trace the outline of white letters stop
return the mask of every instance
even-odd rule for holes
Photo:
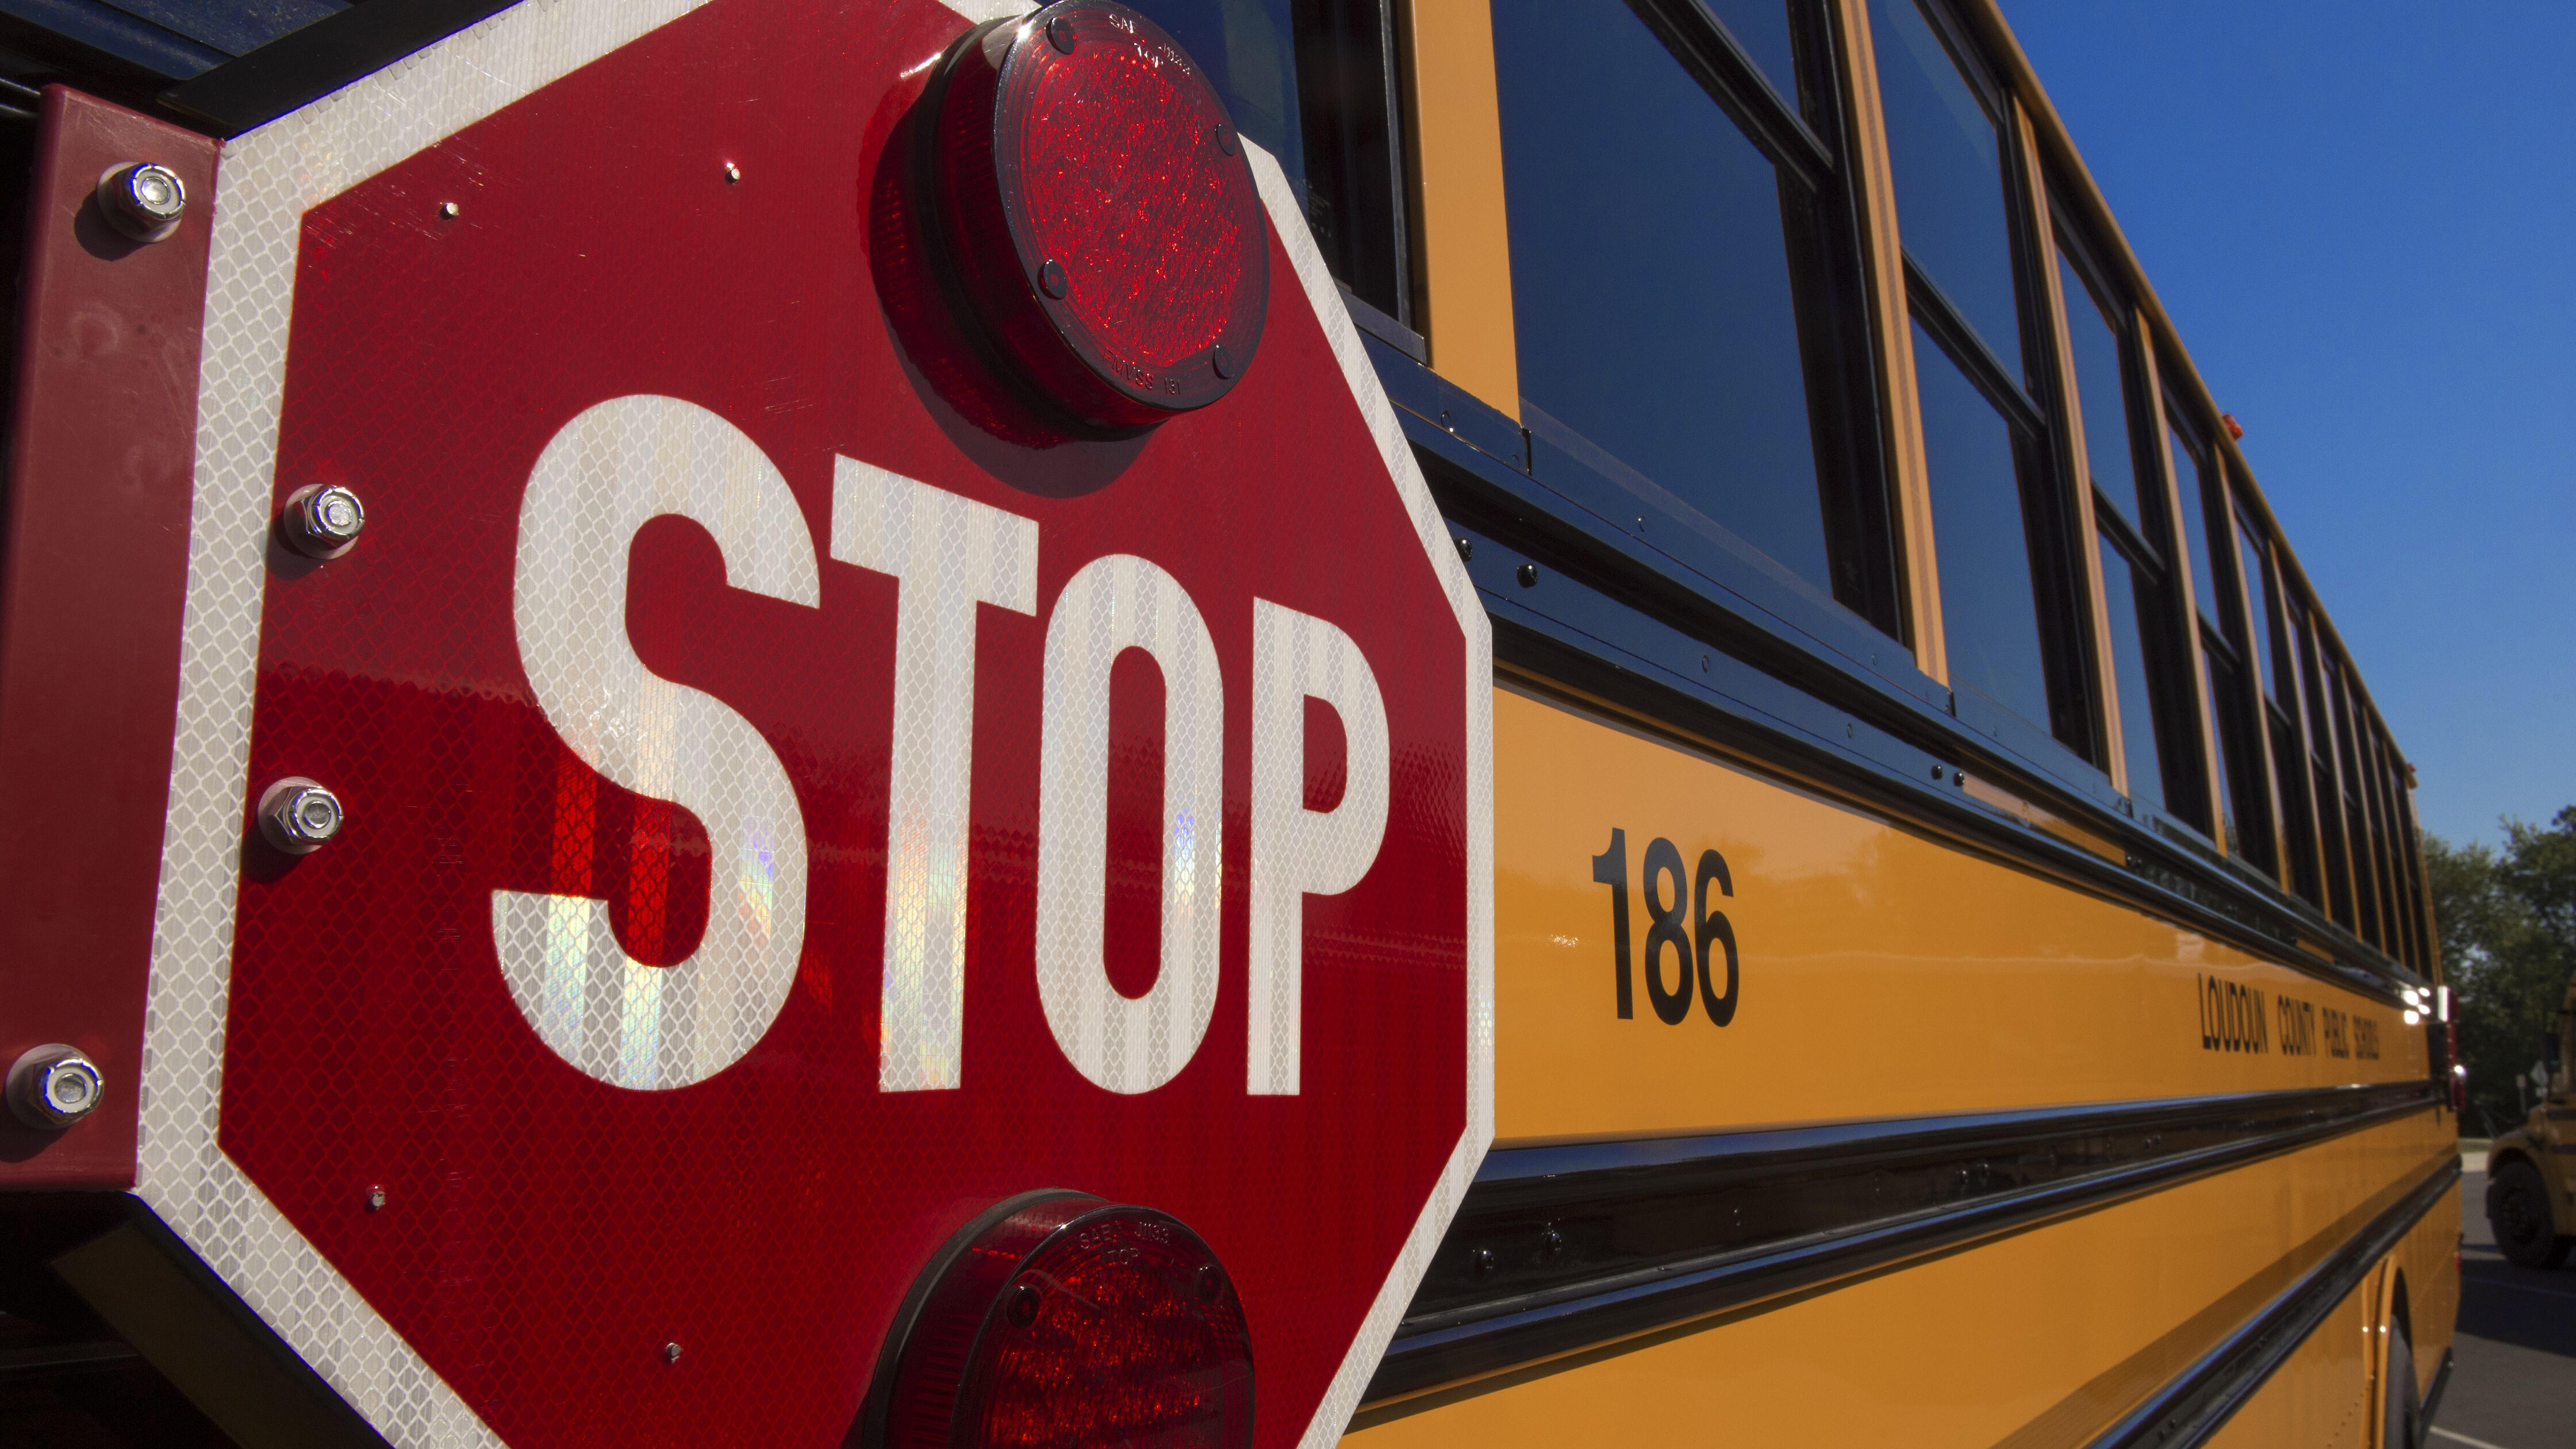
[[[696,952],[673,967],[644,967],[618,946],[605,901],[496,890],[492,921],[500,966],[527,1023],[551,1049],[595,1079],[635,1089],[679,1088],[712,1075],[748,1053],[783,1009],[806,935],[806,828],[783,764],[755,727],[720,700],[650,673],[623,631],[630,543],[646,521],[671,513],[706,528],[724,555],[728,584],[812,608],[820,597],[814,544],[784,477],[750,438],[713,412],[670,397],[630,396],[593,406],[564,426],[541,454],[521,505],[513,605],[519,655],[542,713],[573,754],[620,787],[692,810],[708,833],[713,855],[707,929]],[[1223,744],[1229,699],[1205,612],[1176,578],[1150,560],[1122,553],[1079,568],[1050,607],[1043,656],[1035,961],[1040,998],[1057,1044],[1083,1076],[1112,1092],[1143,1093],[1172,1080],[1197,1054],[1216,1006],[1223,885]],[[981,606],[1035,613],[1039,527],[1036,521],[843,457],[834,472],[829,557],[897,580],[881,1013],[881,1091],[960,1087],[977,620]],[[1270,601],[1251,597],[1248,1092],[1289,1095],[1300,1090],[1303,898],[1349,891],[1375,862],[1387,819],[1390,759],[1384,700],[1366,659],[1342,628]],[[1116,656],[1132,647],[1151,654],[1165,681],[1158,975],[1144,996],[1130,999],[1109,982],[1105,957],[1109,681]],[[1346,736],[1346,788],[1328,809],[1307,808],[1306,700],[1333,709]]]

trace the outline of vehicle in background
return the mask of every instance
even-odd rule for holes
[[[2485,1208],[2499,1250],[2518,1267],[2549,1269],[2563,1266],[2576,1246],[2576,1086],[2571,1086],[2569,1063],[2576,1055],[2576,980],[2572,980],[2555,1024],[2543,1037],[2543,1055],[2534,1076],[2545,1081],[2540,1100],[2531,1107],[2522,1125],[2495,1138],[2488,1151]]]

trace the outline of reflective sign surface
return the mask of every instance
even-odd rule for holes
[[[849,1428],[895,1305],[938,1243],[990,1202],[1031,1188],[1066,1187],[1169,1211],[1207,1239],[1241,1291],[1259,1378],[1259,1444],[1333,1435],[1488,1129],[1484,625],[1271,162],[1253,158],[1274,220],[1271,303],[1258,360],[1223,403],[1116,443],[997,433],[940,358],[896,342],[882,248],[904,236],[884,174],[922,68],[966,23],[948,8],[718,0],[614,50],[582,25],[639,27],[622,4],[509,13],[242,143],[226,156],[199,475],[199,560],[161,943],[144,1192],[194,1247],[395,1442],[832,1444]],[[365,501],[364,539],[328,564],[242,543],[306,483],[342,484]],[[322,781],[349,812],[337,840],[292,859],[245,836],[249,800],[282,775]],[[408,85],[463,106],[452,134],[376,135]]]

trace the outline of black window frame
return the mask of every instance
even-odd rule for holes
[[[2177,480],[2168,476],[2161,453],[2164,418],[2153,395],[2153,350],[2137,324],[2134,303],[2052,183],[2049,265],[2063,256],[2074,286],[2090,289],[2090,296],[2061,295],[2071,349],[2075,307],[2093,307],[2113,332],[2120,362],[2119,398],[2139,517],[2134,521],[2121,512],[2091,477],[2078,477],[2071,439],[2084,428],[2081,396],[2058,399],[2062,437],[2058,459],[2068,478],[2090,490],[2097,533],[2120,551],[2134,577],[2145,576],[2161,607],[2140,619],[2164,813],[2208,835],[2206,778],[2187,631],[2193,625],[2178,579],[2188,568],[2184,541],[2171,535]],[[2116,660],[2104,660],[2108,694],[2100,704],[2105,713],[2118,709]],[[2136,608],[2138,604],[2106,597],[2105,609]],[[2060,373],[2082,386],[2070,356]],[[2089,432],[2082,432],[2088,462],[2096,444]]]
[[[1427,357],[1425,279],[1417,244],[1421,231],[1415,127],[1411,122],[1409,7],[1398,0],[1290,0],[1298,126],[1304,165],[1303,197],[1310,230],[1355,317],[1364,327],[1420,361]]]
[[[1890,0],[1917,5],[1968,87],[1996,127],[2004,204],[2024,375],[2017,378],[1910,252],[1903,256],[1908,311],[1970,381],[1997,408],[2013,435],[2051,719],[2029,722],[2096,771],[2107,773],[2107,741],[2093,630],[2088,550],[2061,431],[2053,424],[2069,401],[2055,396],[2056,344],[2044,304],[2053,220],[2033,214],[2034,170],[2040,163],[2021,143],[2015,99],[1994,77],[1946,0]],[[1993,700],[1994,709],[2020,719],[2018,713]]]

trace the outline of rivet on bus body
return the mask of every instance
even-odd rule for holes
[[[681,1345],[674,1341],[665,1343],[660,1353],[666,1363],[676,1364],[682,1353]]]
[[[1473,545],[1472,541],[1464,537],[1454,539],[1461,561],[1471,561],[1473,556]]]
[[[1565,1239],[1560,1230],[1551,1225],[1542,1230],[1539,1242],[1540,1257],[1544,1260],[1552,1261],[1560,1255],[1565,1245]]]
[[[437,213],[444,219],[454,220],[461,215],[461,208],[458,203],[451,201],[441,202]]]
[[[1488,1248],[1477,1248],[1472,1253],[1470,1259],[1474,1273],[1479,1279],[1491,1276],[1497,1270],[1498,1264],[1495,1254]]]
[[[317,559],[334,559],[350,551],[366,523],[364,506],[356,494],[343,486],[312,484],[299,489],[288,498],[281,514],[282,530],[288,542],[299,552]]]
[[[262,833],[272,846],[288,854],[301,855],[316,851],[336,837],[346,820],[343,808],[335,795],[315,781],[301,777],[286,777],[271,784],[263,793],[257,814]]]
[[[100,178],[95,193],[102,212],[118,232],[138,242],[159,242],[174,234],[183,218],[186,202],[184,186],[174,171],[157,164],[136,162],[112,168]]]
[[[1534,587],[1538,581],[1538,571],[1534,563],[1524,563],[1519,566],[1517,575],[1519,584],[1524,587]]]
[[[381,1186],[370,1188],[364,1200],[365,1209],[371,1213],[380,1211],[387,1205],[388,1195]]]
[[[738,183],[742,178],[742,173],[737,164],[729,161],[723,165],[723,178],[729,184]]]
[[[28,1127],[48,1131],[63,1131],[91,1113],[103,1095],[104,1085],[101,1071],[79,1050],[65,1043],[39,1045],[21,1054],[7,1074],[5,1091],[13,1114]]]

